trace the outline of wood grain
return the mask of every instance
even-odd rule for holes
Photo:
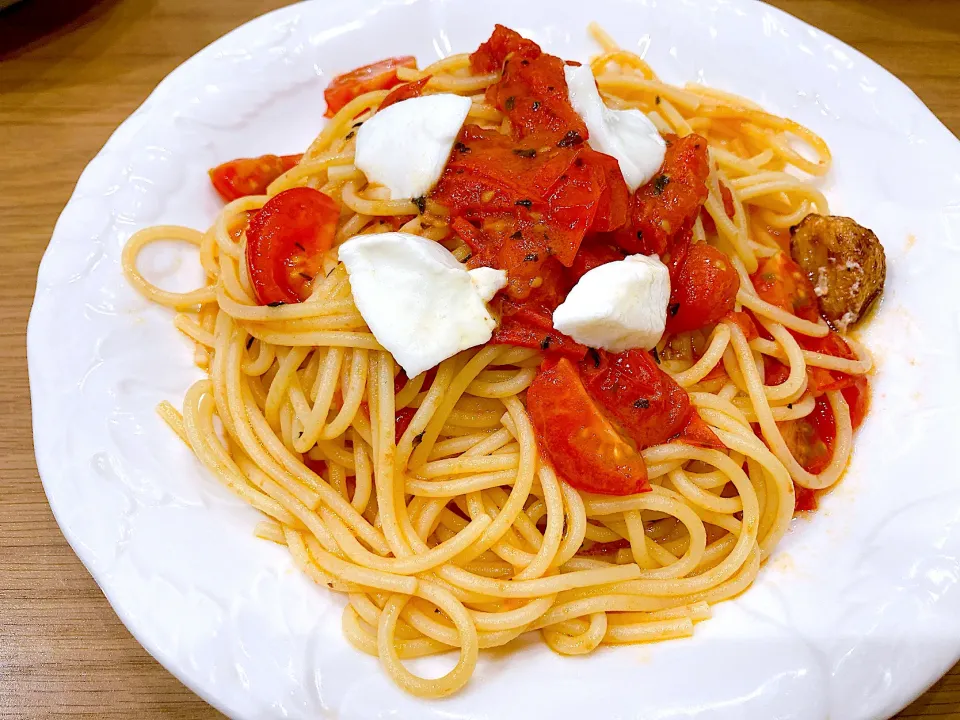
[[[90,717],[143,719],[173,716],[190,720],[221,717],[156,663],[129,635],[61,535],[46,502],[34,463],[25,355],[25,327],[34,290],[37,266],[57,218],[85,164],[96,154],[111,132],[173,68],[219,36],[251,18],[288,3],[281,0],[232,0],[228,2],[185,0],[29,0],[0,14],[0,259],[0,547],[0,718]],[[950,0],[776,0],[772,3],[845,40],[895,73],[911,86],[955,134],[960,130],[960,3]],[[899,717],[906,718],[960,718],[960,665]]]

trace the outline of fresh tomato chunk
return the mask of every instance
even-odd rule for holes
[[[641,450],[664,442],[680,433],[687,424],[691,410],[688,394],[659,368],[648,352],[637,349],[615,354],[600,350],[591,352],[579,363],[584,386],[592,399],[616,422]]]
[[[339,217],[339,208],[336,202],[326,195],[309,187],[299,187],[282,192],[271,198],[251,220],[247,233],[246,258],[252,285],[258,302],[262,305],[268,305],[300,302],[308,297],[314,278],[321,268],[323,253],[332,246]]]
[[[669,332],[676,333],[697,329],[716,322],[733,310],[740,284],[739,276],[728,257],[719,250],[707,244],[699,243],[689,247],[681,267],[675,278],[671,278],[671,294],[667,315],[666,328]]]
[[[551,367],[539,371],[527,394],[527,406],[541,449],[559,474],[575,488],[587,492],[617,495],[625,495],[650,491],[646,467],[641,454],[625,441],[600,411],[585,389],[575,366],[565,357]]]
[[[225,201],[230,202],[242,197],[266,194],[268,186],[282,174],[296,166],[300,161],[302,154],[280,156],[269,154],[254,158],[240,158],[222,164],[210,170],[209,175],[214,188]]]
[[[363,94],[377,90],[383,90],[392,88],[401,82],[397,77],[397,69],[401,67],[416,68],[416,59],[412,56],[402,56],[389,58],[361,67],[335,77],[324,91],[324,96],[327,103],[326,117],[331,117],[351,101]]]
[[[424,89],[432,76],[427,75],[419,80],[396,86],[386,97],[379,107],[380,111],[395,103],[421,96]]]
[[[628,232],[617,234],[622,248],[630,253],[655,254],[663,256],[670,248],[673,239],[681,236],[691,228],[708,194],[706,182],[709,175],[709,162],[706,139],[698,135],[692,134],[682,138],[672,135],[665,138],[668,144],[663,165],[651,181],[636,191],[631,204],[631,225]]]

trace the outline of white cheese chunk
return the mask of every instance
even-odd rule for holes
[[[553,314],[553,324],[557,330],[568,335],[581,344],[616,352],[637,348],[648,350],[656,345],[664,332],[670,291],[669,269],[655,256],[632,255],[623,260],[605,264],[591,270],[584,275]]]
[[[356,306],[379,343],[390,352],[409,377],[414,377],[461,351],[488,342],[496,325],[485,304],[507,283],[505,271],[482,267],[470,271],[439,243],[406,233],[391,232],[354,236],[339,247],[339,256],[348,273]]]
[[[587,65],[577,66],[565,66],[564,70],[571,105],[584,121],[589,133],[588,143],[594,150],[613,156],[618,162],[627,185],[632,192],[649,181],[660,168],[664,160],[666,144],[655,126],[644,113],[636,109],[616,110],[607,107],[600,96],[591,68]]]
[[[432,189],[439,179],[450,155],[455,140],[471,106],[471,99],[453,94],[435,94],[402,101],[392,105],[367,120],[357,131],[355,158],[355,164],[366,176],[369,182],[384,185],[390,190],[393,199],[410,199],[423,196]]]

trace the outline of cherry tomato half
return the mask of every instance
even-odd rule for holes
[[[701,243],[689,246],[686,257],[672,284],[666,324],[668,332],[678,333],[697,329],[716,322],[733,310],[740,284],[739,276],[729,259],[723,252],[709,245]]]
[[[560,475],[575,488],[588,492],[617,495],[624,495],[650,491],[646,467],[641,454],[623,439],[590,398],[573,363],[565,357],[551,367],[541,370],[528,390],[527,407],[542,450]]]
[[[209,175],[214,188],[225,201],[229,202],[245,196],[265,194],[269,185],[282,174],[297,165],[302,157],[302,154],[279,156],[269,154],[254,158],[240,158],[222,164],[210,170]]]
[[[251,220],[247,233],[246,259],[251,280],[258,302],[263,305],[300,302],[308,297],[311,285],[322,264],[322,254],[332,246],[339,217],[339,208],[334,200],[319,191],[306,187],[299,187],[282,192],[271,198]]]
[[[356,97],[372,91],[390,89],[402,82],[397,77],[397,69],[401,67],[416,68],[416,59],[412,56],[402,56],[389,58],[361,67],[335,77],[323,93],[328,106],[324,117],[331,117]]]

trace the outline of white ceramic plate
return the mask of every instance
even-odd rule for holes
[[[90,163],[61,217],[41,266],[28,339],[36,453],[46,492],[63,532],[132,633],[167,668],[212,704],[234,717],[441,718],[869,718],[890,716],[936,680],[960,655],[960,474],[955,457],[960,399],[960,145],[904,85],[854,50],[781,12],[751,0],[591,1],[325,0],[288,7],[244,26],[208,47],[169,76]],[[285,550],[251,536],[257,516],[209,477],[153,412],[163,398],[177,403],[196,375],[189,344],[172,328],[170,312],[149,306],[126,285],[119,271],[120,248],[135,229],[159,222],[207,228],[219,206],[204,171],[233,156],[301,151],[322,126],[323,88],[334,73],[389,55],[416,53],[422,63],[477,47],[497,21],[515,28],[565,58],[586,59],[594,50],[584,28],[591,18],[600,21],[625,47],[640,50],[667,81],[699,81],[745,95],[818,131],[835,151],[836,169],[824,184],[835,210],[875,229],[886,246],[889,272],[883,306],[864,337],[878,359],[873,410],[859,435],[850,472],[811,520],[799,520],[746,595],[717,607],[714,619],[698,627],[696,637],[652,646],[605,649],[583,658],[560,658],[535,641],[508,652],[484,653],[476,675],[462,693],[440,702],[420,702],[404,695],[383,676],[376,660],[354,651],[340,636],[340,601],[296,572]],[[169,248],[151,255],[153,271],[184,287],[199,279],[198,265]],[[421,660],[417,669],[435,673],[452,659]]]

